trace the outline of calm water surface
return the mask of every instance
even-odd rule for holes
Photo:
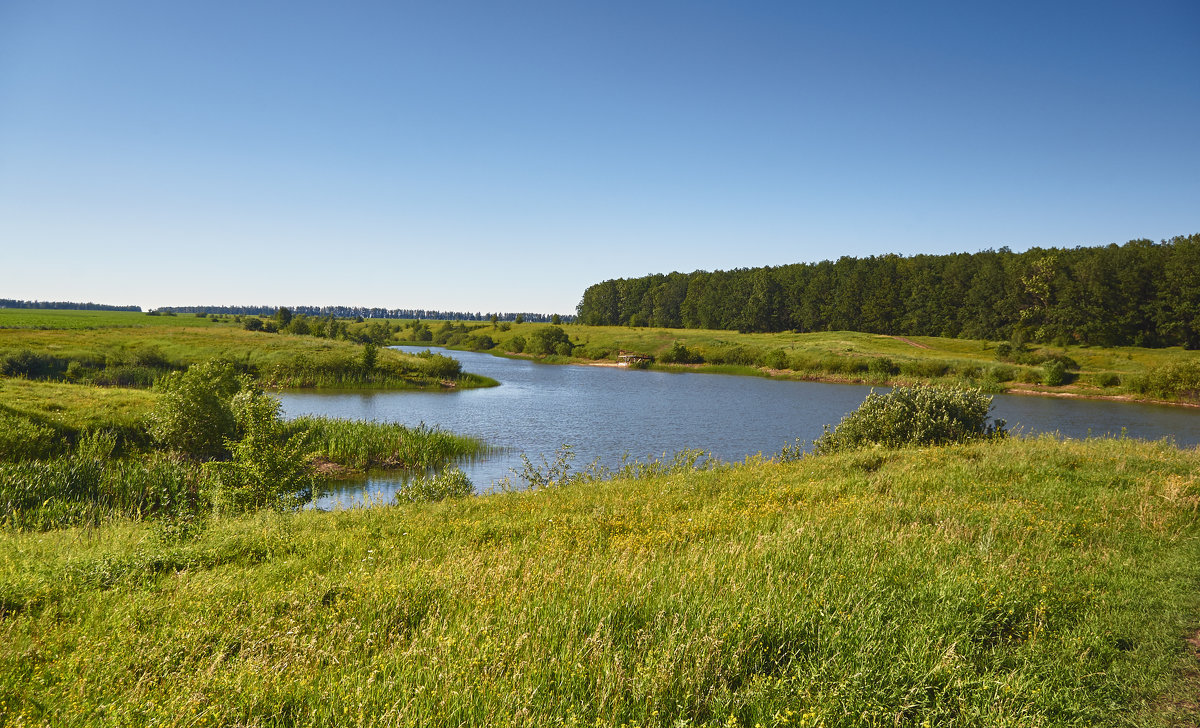
[[[552,459],[559,446],[570,443],[576,454],[573,465],[580,469],[598,457],[607,466],[619,466],[622,456],[645,459],[688,449],[701,449],[723,460],[738,461],[756,453],[775,454],[785,443],[818,438],[825,424],[834,424],[860,404],[871,389],[867,386],[785,381],[754,377],[654,372],[601,367],[544,365],[471,352],[444,351],[462,362],[464,370],[496,378],[502,385],[496,388],[441,392],[296,392],[280,395],[288,418],[306,414],[430,425],[479,438],[501,450],[496,455],[461,465],[481,492],[519,466],[522,452],[535,462]],[[1200,411],[1166,406],[1008,395],[997,395],[991,413],[1022,433],[1057,432],[1072,437],[1122,433],[1145,439],[1172,437],[1182,446],[1200,445]],[[315,504],[322,508],[356,505],[366,497],[389,499],[401,480],[397,474],[380,474],[324,494]]]

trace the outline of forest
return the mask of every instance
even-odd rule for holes
[[[1200,233],[1157,242],[1144,239],[1098,247],[1034,248],[1016,254],[1007,248],[972,253],[904,256],[888,255],[725,271],[659,274],[600,282],[587,288],[577,309],[580,324],[718,329],[759,332],[848,330],[891,335],[934,336],[1089,345],[1200,348]]]

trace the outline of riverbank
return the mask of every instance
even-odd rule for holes
[[[1183,725],[1196,723],[1198,664],[1187,643],[1200,625],[1199,453],[1129,440],[1016,440],[965,446],[856,453],[635,477],[422,505],[389,506],[331,513],[266,514],[218,520],[191,542],[164,546],[144,523],[120,522],[98,529],[0,533],[0,605],[7,636],[0,648],[0,713],[6,723],[150,724],[159,720],[221,725],[288,721],[312,725],[841,725]]]
[[[810,381],[887,386],[920,383],[955,383],[993,393],[1035,394],[1042,396],[1075,395],[1087,398],[1188,405],[1200,404],[1200,351],[1127,347],[1058,347],[936,337],[899,337],[851,332],[748,334],[726,331],[678,330],[562,324],[554,352],[534,348],[535,335],[550,328],[543,324],[503,324],[496,328],[480,323],[457,334],[442,332],[442,345],[556,363],[616,365],[622,353],[649,358],[646,367],[666,371],[686,371],[761,376]],[[404,341],[407,345],[428,345],[435,342]]]
[[[0,374],[4,376],[56,382],[147,388],[161,375],[216,358],[231,362],[242,372],[260,379],[266,387],[281,388],[443,389],[496,386],[497,382],[462,372],[455,361],[446,357],[410,355],[382,347],[387,335],[376,327],[379,340],[354,338],[360,333],[340,321],[339,338],[286,332],[267,333],[261,319],[158,316],[129,312],[53,311],[0,309]],[[258,322],[258,328],[245,328],[248,321]],[[368,332],[368,323],[352,325]]]

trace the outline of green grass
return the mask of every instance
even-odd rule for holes
[[[1177,348],[1150,349],[1133,347],[1062,347],[1029,345],[1034,354],[1067,356],[1080,365],[1072,383],[1053,387],[1043,386],[1044,367],[998,361],[995,342],[937,337],[909,337],[905,340],[883,335],[848,332],[772,333],[752,334],[729,331],[566,325],[561,326],[577,347],[572,357],[546,357],[545,361],[583,363],[595,360],[615,361],[619,349],[661,358],[677,342],[702,355],[707,363],[686,365],[656,363],[653,368],[721,373],[756,373],[785,378],[877,384],[908,384],[922,382],[955,383],[979,387],[989,392],[1063,392],[1089,396],[1130,396],[1147,399],[1193,401],[1194,395],[1154,396],[1136,383],[1155,370],[1188,362],[1200,363],[1200,351],[1187,351]],[[511,351],[510,341],[518,335],[529,341],[532,332],[547,324],[513,324],[508,332],[485,325],[477,331],[494,339],[499,345],[490,351],[501,354]],[[772,354],[784,366],[764,366]]]
[[[179,368],[216,358],[226,359],[262,377],[266,384],[281,387],[329,387],[424,388],[494,386],[496,382],[477,376],[448,377],[431,370],[431,360],[385,348],[378,351],[376,365],[368,372],[360,367],[363,347],[357,343],[306,336],[257,332],[222,326],[207,328],[157,326],[142,328],[57,329],[53,330],[17,329],[0,330],[0,358],[26,351],[55,358],[57,369],[67,370],[67,361],[78,361],[90,368],[104,368],[107,362],[131,362],[148,360]]]
[[[410,427],[396,423],[382,423],[306,416],[287,422],[287,433],[307,433],[313,454],[318,459],[360,471],[375,468],[399,468],[421,471],[441,466],[458,459],[483,455],[488,451],[484,443],[475,439],[424,426]]]
[[[0,723],[15,725],[329,725],[1156,726],[1196,724],[1197,665],[1184,641],[1200,627],[1200,453],[1125,440],[1074,442],[1020,440],[940,448],[859,452],[636,479],[607,481],[430,504],[218,520],[194,542],[165,547],[140,523],[42,533],[0,532]]]
[[[126,388],[116,388],[5,378],[0,377],[0,410],[76,432],[116,427],[121,429],[144,426],[144,418],[159,396],[152,391]]]
[[[212,319],[197,317],[191,314],[181,314],[174,316],[154,316],[141,312],[42,309],[20,309],[0,308],[0,329],[41,329],[72,330],[123,327],[211,327],[216,325]]]

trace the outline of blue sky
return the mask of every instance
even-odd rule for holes
[[[608,278],[813,261],[851,255],[971,252],[991,247],[1076,246],[1200,232],[1200,3],[1101,3],[503,2],[176,2],[0,0],[0,297],[142,305],[333,304],[482,311],[572,312],[586,286]]]

